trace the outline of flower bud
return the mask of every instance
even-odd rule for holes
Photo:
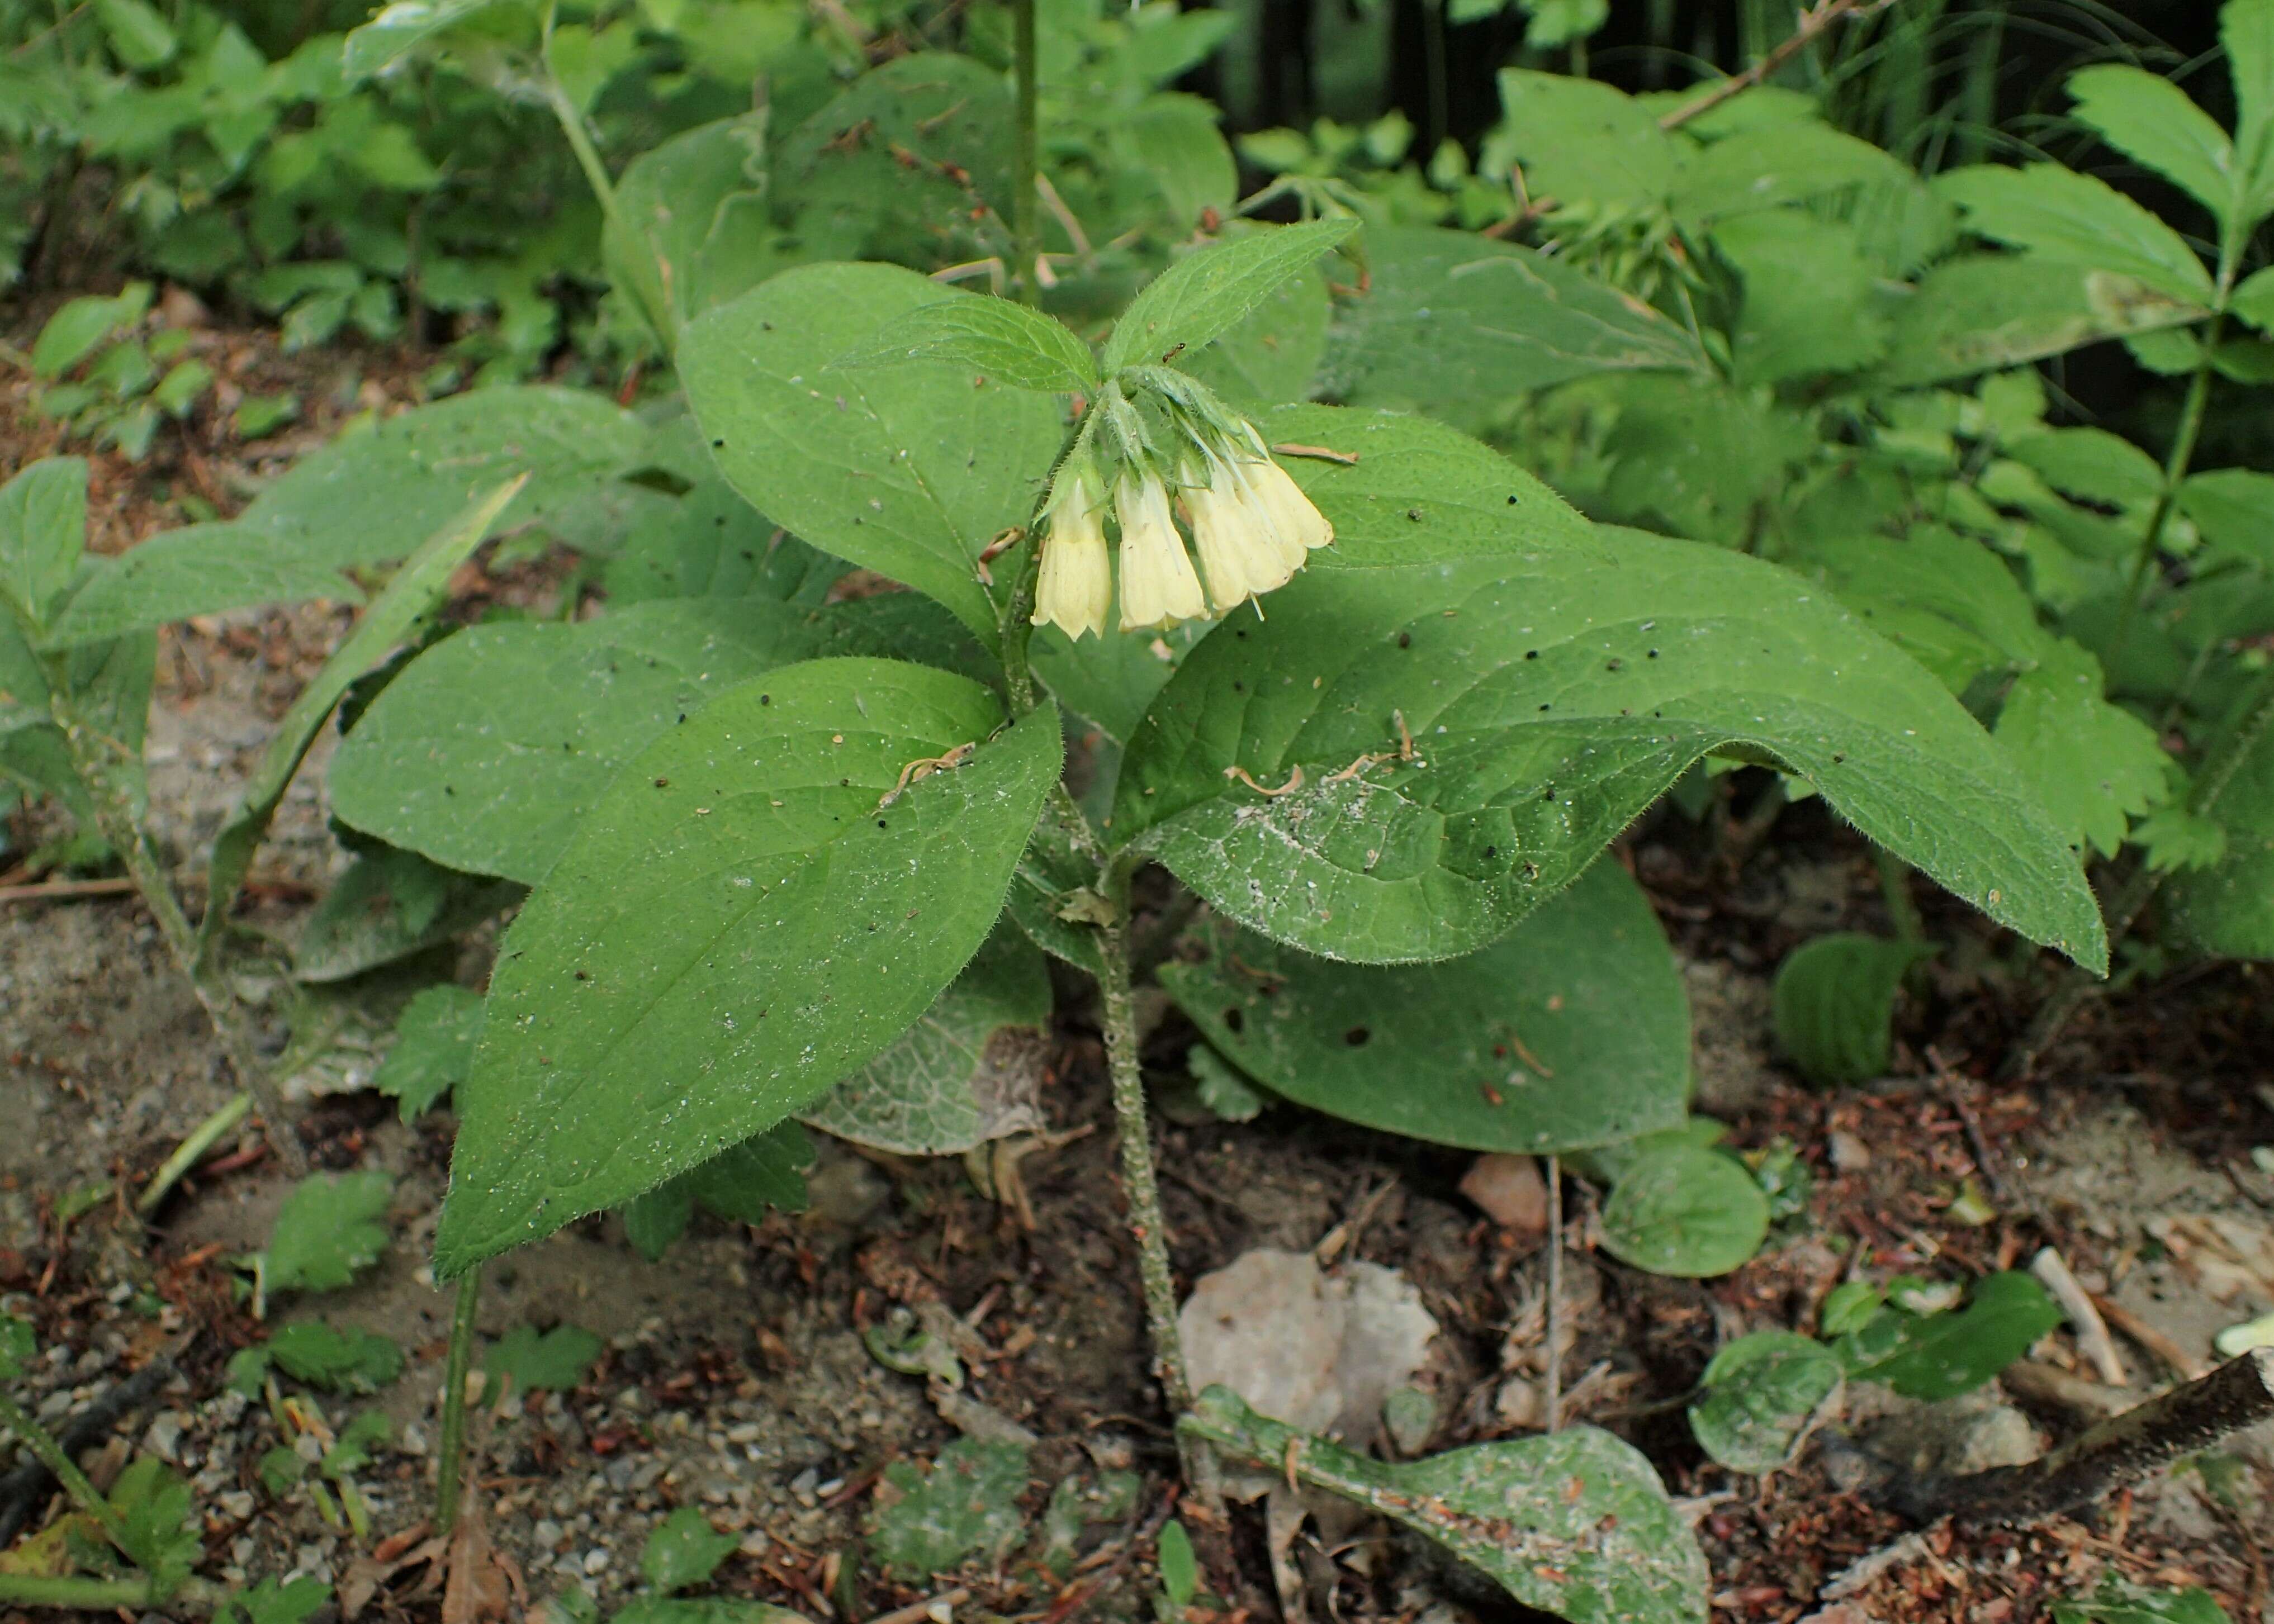
[[[1181,477],[1186,487],[1183,500],[1205,574],[1210,606],[1216,614],[1225,613],[1250,597],[1283,586],[1302,562],[1305,550],[1299,545],[1285,547],[1251,486],[1230,465],[1210,457],[1204,485],[1201,470],[1188,465]]]
[[[1087,470],[1076,472],[1055,498],[1042,546],[1033,624],[1055,623],[1073,640],[1088,632],[1102,636],[1111,597],[1111,560],[1103,524],[1103,498]]]
[[[1203,618],[1206,611],[1200,583],[1172,521],[1165,490],[1158,476],[1148,471],[1141,480],[1125,473],[1117,486],[1115,506],[1122,533],[1120,545],[1121,605],[1119,625],[1123,631],[1171,624],[1178,620]]]

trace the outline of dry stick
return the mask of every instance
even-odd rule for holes
[[[2128,1374],[2092,1298],[2074,1276],[2056,1246],[2042,1247],[2031,1263],[2030,1273],[2044,1285],[2070,1320],[2080,1350],[2091,1364],[2104,1383],[2115,1388],[2128,1386]]]
[[[929,1620],[945,1615],[946,1612],[969,1599],[970,1591],[965,1587],[956,1587],[928,1598],[875,1616],[868,1624],[928,1624]]]
[[[2259,1350],[2099,1424],[2037,1462],[1961,1476],[1896,1474],[1883,1496],[1899,1512],[1922,1524],[1949,1515],[1966,1525],[2028,1525],[2086,1505],[2187,1454],[2207,1447],[2236,1431],[2274,1417],[2274,1350]]]
[[[1546,1157],[1547,1195],[1549,1212],[1547,1298],[1545,1320],[1547,1345],[1544,1380],[1544,1416],[1546,1431],[1552,1435],[1560,1427],[1561,1378],[1560,1320],[1563,1227],[1559,1154]]]
[[[2166,1365],[2172,1372],[2185,1380],[2199,1380],[2205,1372],[2200,1362],[2165,1333],[2105,1295],[2093,1294],[2092,1302],[2108,1325]]]
[[[1798,16],[1795,33],[1769,50],[1749,69],[1720,81],[1706,93],[1660,117],[1660,130],[1671,131],[1698,117],[1732,98],[1774,76],[1789,60],[1843,18],[1867,16],[1892,6],[1897,0],[1821,0]]]
[[[120,876],[111,878],[74,881],[54,881],[0,888],[0,905],[49,900],[61,900],[131,894],[136,889],[132,878]]]

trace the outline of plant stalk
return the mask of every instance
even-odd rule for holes
[[[173,1608],[211,1612],[218,1607],[226,1592],[192,1578],[168,1596],[159,1597],[151,1580],[143,1575],[122,1580],[0,1574],[0,1605],[108,1612],[147,1609],[162,1603]]]
[[[1906,943],[1924,942],[1926,935],[1923,916],[1909,887],[1910,866],[1888,850],[1874,845],[1873,851],[1886,907],[1898,938]]]
[[[2191,379],[2183,403],[2180,425],[2165,463],[2162,487],[2151,512],[2127,585],[2108,663],[2112,665],[2123,652],[2133,621],[2140,611],[2148,580],[2159,556],[2161,538],[2187,474],[2205,420],[2212,370],[2210,357],[2221,338],[2225,319],[2223,312],[2211,317],[2202,337],[2203,354]]]
[[[482,1267],[478,1264],[468,1268],[459,1281],[446,1364],[443,1410],[440,1441],[435,1525],[438,1533],[447,1540],[456,1526],[463,1498],[467,1417],[466,1385],[471,1370]]]
[[[199,1124],[167,1160],[135,1203],[137,1212],[146,1216],[155,1210],[167,1195],[224,1136],[235,1129],[250,1112],[253,1101],[250,1092],[240,1092]]]
[[[1022,304],[1037,304],[1040,294],[1040,205],[1038,56],[1036,0],[1013,0],[1016,86],[1016,124],[1013,180],[1013,192],[1014,270]]]
[[[126,1530],[119,1514],[92,1484],[54,1436],[29,1412],[4,1393],[0,1393],[0,1424],[13,1434],[64,1488],[72,1501],[101,1524],[107,1537],[123,1552],[126,1549]]]

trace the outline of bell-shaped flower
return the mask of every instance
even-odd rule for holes
[[[1284,545],[1307,551],[1326,546],[1335,539],[1332,526],[1287,473],[1268,457],[1240,461],[1238,470],[1249,485]]]
[[[1075,470],[1055,496],[1042,547],[1033,625],[1056,624],[1072,639],[1087,633],[1103,635],[1111,597],[1111,558],[1103,527],[1103,497],[1088,470]]]
[[[1120,529],[1120,628],[1124,630],[1167,626],[1178,620],[1202,618],[1206,613],[1201,584],[1172,520],[1166,492],[1158,475],[1148,471],[1140,478],[1126,472],[1117,485],[1115,505]]]
[[[1249,598],[1283,586],[1303,562],[1306,550],[1299,544],[1290,547],[1281,539],[1272,515],[1264,509],[1252,485],[1229,464],[1210,456],[1204,472],[1190,464],[1182,471],[1183,504],[1199,553],[1212,611],[1222,615]]]

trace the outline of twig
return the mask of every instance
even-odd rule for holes
[[[1561,1403],[1561,1318],[1562,1233],[1563,1222],[1559,1155],[1552,1154],[1546,1158],[1546,1178],[1549,1210],[1547,1297],[1545,1312],[1546,1357],[1543,1379],[1545,1429],[1551,1435],[1559,1429]]]
[[[2115,1330],[2157,1358],[2180,1378],[2190,1382],[2202,1378],[2205,1368],[2173,1339],[2150,1322],[2105,1295],[2093,1294],[2094,1306]]]
[[[930,1624],[930,1620],[945,1615],[946,1611],[969,1599],[970,1591],[967,1588],[959,1586],[930,1598],[875,1616],[868,1624]]]
[[[58,1432],[56,1441],[66,1456],[73,1458],[103,1440],[120,1419],[152,1399],[165,1382],[178,1372],[174,1357],[189,1345],[186,1338],[175,1350],[154,1357],[87,1405]],[[46,1464],[35,1458],[0,1478],[0,1548],[11,1543],[51,1490],[56,1480]]]
[[[108,878],[75,881],[52,881],[0,888],[0,906],[19,902],[57,900],[132,894],[137,888],[134,880],[127,876]]]
[[[2043,1247],[2031,1262],[2030,1273],[2043,1284],[2067,1314],[2076,1336],[2079,1348],[2105,1383],[2116,1388],[2128,1386],[2128,1374],[2090,1295],[2080,1283],[2055,1246]]]
[[[1769,50],[1752,66],[1716,84],[1708,91],[1663,116],[1659,122],[1661,131],[1674,131],[1772,77],[1792,58],[1843,18],[1862,18],[1888,8],[1897,0],[1818,0],[1818,4],[1798,16],[1794,34]]]

